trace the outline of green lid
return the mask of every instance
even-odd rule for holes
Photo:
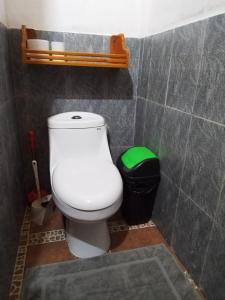
[[[157,158],[157,156],[149,149],[145,147],[135,147],[137,146],[130,148],[122,155],[121,159],[123,163],[123,165],[129,169],[133,168],[135,166],[146,159]]]

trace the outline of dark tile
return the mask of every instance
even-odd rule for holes
[[[93,112],[99,113],[99,114],[103,115],[105,119],[108,126],[110,142],[110,145],[115,146],[128,146],[133,144],[134,135],[135,117],[135,100],[122,100],[118,101],[110,100],[105,100],[103,101],[96,101],[95,106],[93,106]]]
[[[29,67],[28,65],[22,64],[21,55],[21,51],[20,42],[21,38],[19,29],[10,29],[8,30],[9,36],[9,45],[11,50],[10,53],[10,58],[12,78],[13,89],[14,95],[15,95],[19,97],[24,95],[25,94],[32,94],[30,91],[28,79],[26,75]]]
[[[214,226],[212,233],[211,239],[209,244],[209,248],[207,253],[205,265],[201,275],[200,285],[204,290],[206,294],[207,299],[220,300],[224,298],[225,288],[225,270],[224,266],[225,256],[225,231],[217,226]]]
[[[118,99],[116,100],[123,99],[135,99],[136,97],[137,91],[138,71],[137,73],[138,68],[138,64],[139,60],[135,59],[129,62],[129,68],[127,69],[107,69],[105,75],[105,79],[107,79],[104,84],[106,85],[106,99]]]
[[[65,96],[65,79],[66,69],[64,66],[60,66],[38,65],[30,65],[26,68],[25,79],[28,85],[27,89],[29,90],[26,92],[34,97],[46,97],[44,98],[53,97],[61,97]]]
[[[167,105],[189,112],[192,112],[195,99],[196,88],[198,80],[201,61],[201,57],[203,49],[203,40],[205,31],[206,23],[205,21],[191,24],[175,29],[174,36],[174,42],[172,54],[170,74],[168,86],[167,101],[166,100]]]
[[[157,196],[155,201],[152,219],[162,233],[166,240],[169,244],[171,243],[172,231],[173,231],[174,221],[178,196],[179,191],[178,190],[174,183],[167,178],[166,176],[162,175],[161,176],[161,181],[158,189]]]
[[[66,51],[85,52],[103,52],[104,50],[104,39],[102,35],[79,34],[75,33],[65,33],[65,47]]]
[[[102,52],[105,53],[110,53],[110,36],[108,36],[104,35],[103,38],[103,45]],[[126,44],[126,41],[125,42]]]
[[[0,46],[1,44],[0,53],[0,62],[1,60],[0,67],[0,106],[5,102],[10,100],[12,90],[10,73],[9,60],[9,54],[8,39],[8,35],[7,28],[3,25],[0,22]]]
[[[152,45],[150,63],[149,80],[148,85],[147,98],[155,102],[163,104],[165,103],[165,100],[167,88],[167,82],[169,74],[171,55],[172,48],[173,42],[173,30],[167,32],[158,34],[152,37]]]
[[[187,150],[185,164],[181,186],[185,193],[191,197],[197,204],[211,216],[213,216],[215,211],[224,174],[225,154],[225,142],[224,140],[225,128],[201,119],[192,118],[192,121]]]
[[[155,103],[150,101],[146,101],[146,107],[144,131],[143,140],[143,144],[148,147],[157,154],[159,153],[160,142],[162,126],[163,119],[164,109],[163,107]]]
[[[1,224],[0,233],[1,242],[0,253],[0,263],[1,267],[0,274],[0,299],[8,299],[8,294],[16,256],[19,238],[20,227],[23,216],[24,210],[23,192],[21,178],[21,158],[17,135],[17,126],[14,103],[12,97],[12,90],[9,65],[8,64],[9,57],[5,54],[8,53],[8,43],[6,31],[0,24],[0,39],[1,43],[0,56],[0,73],[3,77],[0,76],[0,140],[0,192],[1,196],[0,201],[0,220]]]
[[[202,53],[203,49],[204,37],[207,24],[207,20],[203,20],[205,21],[201,21],[193,23],[180,27],[176,28],[174,32],[174,36],[173,51],[172,50],[174,63],[175,63],[176,56],[177,57],[181,57],[186,58],[186,63],[187,63],[189,59],[189,65],[191,68],[195,66],[195,64],[199,64],[198,60]]]
[[[140,49],[141,43],[140,39],[136,38],[126,38],[125,41],[126,47],[129,49],[130,53],[130,58],[131,60],[138,59],[139,59],[140,55]]]
[[[145,98],[147,97],[147,93],[149,74],[149,68],[150,64],[151,50],[152,42],[151,37],[147,37],[143,39],[142,40],[142,47],[140,57],[139,73],[138,84],[138,96],[141,97]]]
[[[210,88],[212,88],[216,86],[221,87],[223,86],[223,83],[225,79],[224,72],[224,61],[221,61],[221,59],[217,57],[218,56],[214,53],[208,53],[204,52],[202,58],[199,79],[198,84],[201,86],[207,86]]]
[[[202,64],[199,81],[199,84],[211,87],[213,87],[216,85],[222,87],[224,82],[224,74],[225,52],[225,41],[224,43],[225,35],[225,28],[224,30],[225,19],[224,15],[219,15],[208,20],[208,24],[206,28],[206,32],[204,46],[204,54]]]
[[[160,151],[161,169],[178,187],[180,182],[185,157],[185,153],[188,136],[191,118],[190,116],[179,111],[173,110],[169,108],[165,108],[163,120],[161,140],[160,147]]]
[[[181,261],[187,268],[193,279],[198,283],[201,273],[205,254],[209,239],[210,231],[212,226],[212,222],[210,218],[201,210],[195,205],[193,201],[189,199],[181,192],[179,197],[175,223],[174,231],[172,239],[172,246],[175,250],[176,254]]]
[[[37,38],[42,39],[46,39],[50,41],[53,41],[64,42],[64,33],[62,32],[45,31],[42,31],[38,30],[37,32],[36,30]]]
[[[87,99],[131,99],[133,96],[133,89],[134,91],[133,82],[129,70],[125,69],[117,69],[95,68],[68,68],[66,72],[66,98]]]
[[[224,113],[225,105],[223,100],[224,88],[225,75],[224,71],[225,57],[225,45],[224,41],[225,35],[225,28],[224,30],[225,19],[224,15],[219,15],[208,20],[208,25],[206,29],[206,33],[204,47],[204,52],[199,80],[199,84],[196,101],[194,108],[194,113],[203,117],[214,121],[219,122],[224,124],[225,120]]]
[[[209,18],[207,22],[208,22],[205,39],[205,43],[204,48],[206,52],[212,53],[214,52],[219,54],[220,53],[224,58],[225,51],[224,53],[225,43],[225,14],[221,14],[216,16]]]
[[[102,99],[106,98],[108,85],[107,70],[100,68],[74,68],[70,67],[72,68],[67,68],[66,73],[66,94],[65,94],[67,98],[84,99]]]
[[[225,90],[224,86],[218,86],[210,87],[206,85],[199,85],[197,92],[196,100],[194,108],[194,112],[195,114],[207,119],[218,122],[224,124],[225,124],[225,113],[224,115],[225,107],[225,103],[224,98]]]
[[[135,134],[134,143],[137,145],[142,145],[143,143],[144,128],[145,120],[146,104],[146,100],[142,99],[144,98],[139,98],[137,99],[136,112],[136,119],[135,130]]]
[[[225,179],[224,179],[221,187],[220,196],[218,205],[216,213],[215,218],[216,223],[224,230],[225,233]]]
[[[124,89],[124,84],[125,84],[128,96],[129,97],[134,99],[137,97],[138,83],[138,75],[139,65],[140,61],[139,58],[135,58],[130,60],[128,70],[127,69],[123,69],[124,75],[123,74],[124,79],[118,82],[117,87],[115,88],[123,87],[123,91]],[[111,80],[109,86],[109,90],[111,94],[111,84],[113,87],[113,80]],[[123,98],[121,97],[120,97],[121,99]]]

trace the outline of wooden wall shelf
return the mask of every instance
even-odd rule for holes
[[[63,51],[41,50],[31,50],[27,48],[27,39],[33,39],[37,38],[36,33],[34,29],[27,28],[24,24],[21,29],[22,37],[21,47],[22,49],[22,62],[25,64],[31,64],[54,65],[74,66],[85,67],[93,67],[116,68],[128,68],[129,60],[129,49],[125,45],[125,39],[123,34],[115,35],[111,36],[110,41],[110,53],[91,53],[79,52]]]

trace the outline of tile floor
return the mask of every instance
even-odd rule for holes
[[[20,299],[21,292],[24,274],[28,268],[40,265],[78,259],[71,254],[70,253],[65,238],[63,216],[56,208],[52,213],[47,223],[42,226],[38,226],[30,222],[30,211],[27,207],[21,231],[20,243],[18,249],[15,267],[10,290],[10,300]],[[150,222],[136,226],[128,226],[123,220],[120,214],[117,214],[109,220],[109,228],[111,236],[111,247],[109,252],[113,252],[164,243],[170,251],[172,251],[157,228],[154,223]],[[192,282],[194,288],[198,288],[191,279],[184,267],[180,264],[183,270],[188,279]]]

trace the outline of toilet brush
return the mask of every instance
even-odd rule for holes
[[[37,160],[33,158],[35,158],[36,140],[35,135],[33,130],[28,131],[28,137],[31,150],[32,154],[32,165],[34,176],[35,181],[36,191],[33,191],[28,194],[28,200],[31,204],[31,218],[33,222],[39,225],[41,225],[46,221],[48,213],[50,212],[50,206],[49,208],[50,201],[52,197],[50,193],[48,196],[48,194],[45,190],[41,190],[40,185]],[[48,206],[48,209],[45,207]]]
[[[43,197],[41,197],[41,193],[40,186],[38,171],[37,162],[36,160],[32,160],[32,163],[35,181],[37,193],[37,199],[31,203],[31,218],[33,222],[39,225],[42,225],[45,221],[47,217],[47,209],[45,206],[45,205],[49,205],[49,203],[51,199],[51,195],[46,195]]]
[[[38,166],[36,158],[36,138],[35,134],[33,130],[29,130],[28,134],[28,138],[29,146],[31,151],[32,159],[32,165],[35,182],[36,189],[28,193],[27,197],[28,199],[29,204],[33,203],[32,202],[45,196],[48,195],[47,191],[44,190],[40,188],[40,184],[38,172]]]

